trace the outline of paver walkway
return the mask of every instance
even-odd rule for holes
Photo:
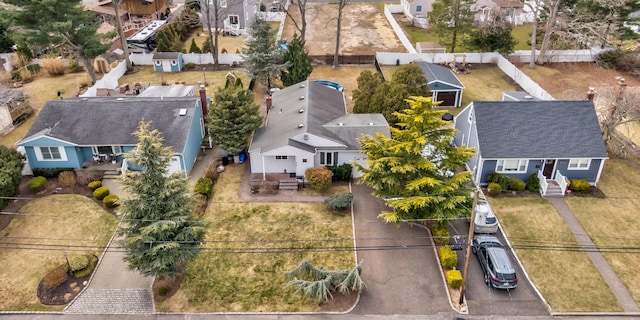
[[[545,198],[552,203],[576,238],[579,244],[587,254],[604,279],[611,289],[621,306],[625,312],[640,312],[640,309],[635,301],[615,272],[600,252],[595,245],[584,229],[564,202],[564,198],[558,197]]]

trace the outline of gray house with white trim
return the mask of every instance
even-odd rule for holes
[[[343,92],[334,89],[308,80],[273,93],[271,106],[268,110],[266,125],[256,130],[248,150],[252,174],[262,174],[265,180],[267,173],[289,173],[296,176],[303,176],[308,168],[320,166],[329,166],[356,162],[366,167],[366,158],[361,152],[357,139],[367,135],[375,136],[379,132],[389,136],[388,123],[382,114],[347,114]],[[359,172],[354,171],[354,176],[359,176]]]
[[[450,106],[457,107],[461,106],[464,86],[450,69],[444,66],[432,63],[424,62],[415,62],[422,70],[428,82],[428,86],[432,93],[433,97],[433,101],[442,101],[441,106]]]
[[[476,148],[476,153],[467,163],[467,168],[474,172],[473,180],[476,185],[488,185],[487,176],[493,171],[526,181],[531,174],[537,174],[541,183],[541,194],[546,195],[550,194],[552,189],[562,194],[566,191],[565,177],[569,179],[583,179],[595,186],[600,179],[605,161],[608,157],[593,102],[592,100],[552,101],[533,100],[529,101],[475,101],[469,104],[453,121],[458,132],[454,140],[455,145]]]

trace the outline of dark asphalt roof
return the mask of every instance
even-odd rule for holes
[[[150,128],[159,130],[165,138],[164,145],[171,147],[174,152],[181,153],[184,149],[188,134],[188,130],[194,115],[199,97],[151,98],[128,97],[124,98],[84,98],[48,101],[38,115],[23,141],[43,135],[80,145],[136,145],[139,139],[131,134],[137,130],[140,121],[152,121]],[[180,109],[186,109],[186,115],[180,116]]]
[[[425,62],[415,62],[422,69],[427,80],[428,80],[429,86],[431,88],[433,82],[436,81],[442,82],[458,88],[464,88],[464,86],[457,78],[449,68],[436,64]]]
[[[593,102],[589,100],[573,101],[504,101],[484,102],[474,101],[473,105],[476,121],[480,151],[484,159],[505,158],[604,158],[608,157],[597,118]]]

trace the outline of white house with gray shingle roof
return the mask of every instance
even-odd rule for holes
[[[375,135],[379,132],[389,136],[388,123],[382,114],[347,114],[343,92],[328,87],[312,81],[305,81],[273,93],[272,100],[272,107],[269,109],[265,125],[256,130],[248,150],[249,152],[252,174],[262,173],[264,179],[267,173],[288,173],[303,177],[307,168],[321,166],[326,166],[357,162],[366,166],[365,156],[360,152],[360,145],[356,140],[364,135]],[[354,172],[355,177],[360,174]]]
[[[489,173],[493,171],[526,181],[530,175],[537,174],[541,180],[541,187],[547,183],[551,187],[556,185],[562,187],[566,176],[569,179],[584,179],[594,186],[598,183],[608,155],[592,100],[549,101],[538,100],[525,101],[474,101],[453,119],[458,132],[453,142],[458,146],[464,146],[476,148],[476,154],[467,163],[467,168],[475,173],[473,179],[476,185],[487,185]],[[560,190],[564,194],[566,186]]]
[[[92,161],[95,154],[101,157],[115,157],[121,164],[126,152],[135,148],[139,139],[131,134],[138,129],[140,121],[151,121],[150,130],[157,129],[164,137],[163,146],[172,148],[173,156],[167,172],[172,173],[182,169],[188,175],[196,160],[205,132],[203,113],[200,98],[196,96],[191,97],[149,98],[134,97],[116,98],[82,98],[48,101],[40,112],[26,135],[16,144],[25,148],[29,163],[33,169],[64,168],[79,168]]]

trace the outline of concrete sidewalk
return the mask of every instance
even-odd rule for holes
[[[548,197],[547,200],[551,202],[576,238],[579,244],[589,257],[602,276],[604,280],[608,285],[625,312],[640,312],[640,309],[635,301],[627,289],[604,257],[597,248],[582,226],[564,202],[564,198],[558,197]]]

